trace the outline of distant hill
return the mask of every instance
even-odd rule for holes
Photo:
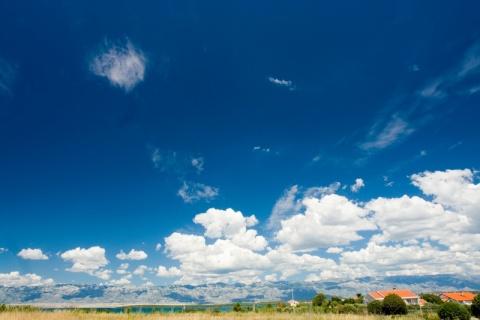
[[[367,277],[347,280],[335,279],[319,282],[263,282],[251,284],[228,284],[220,283],[196,286],[187,285],[153,286],[131,286],[83,285],[62,284],[43,286],[30,286],[0,287],[0,303],[15,304],[21,303],[30,304],[42,303],[83,304],[96,304],[109,303],[132,304],[216,304],[222,303],[265,301],[286,301],[292,298],[292,288],[295,300],[310,300],[318,292],[322,292],[329,296],[335,295],[346,298],[354,297],[356,293],[366,294],[367,292],[388,289],[393,287],[409,289],[416,293],[450,291],[480,291],[480,278],[469,277],[454,275],[432,275],[430,276],[409,276]]]

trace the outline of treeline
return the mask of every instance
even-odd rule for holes
[[[42,310],[39,308],[28,305],[13,305],[0,304],[0,312],[11,312],[15,311],[24,312],[37,312]]]

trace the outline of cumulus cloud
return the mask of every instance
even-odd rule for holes
[[[364,181],[362,179],[358,178],[355,180],[355,184],[350,186],[351,191],[356,193],[357,192],[363,187],[365,186]]]
[[[157,243],[155,250],[158,251],[162,248],[162,245],[159,243]]]
[[[32,286],[51,285],[55,282],[51,279],[43,279],[42,277],[35,274],[29,274],[21,275],[18,271],[14,271],[9,273],[0,273],[0,285],[8,287],[17,286]]]
[[[126,274],[128,273],[127,270],[129,266],[129,264],[127,263],[122,263],[118,269],[117,268],[117,273],[120,274]]]
[[[24,259],[35,260],[48,260],[48,256],[43,253],[41,249],[33,249],[27,248],[29,249],[23,249],[16,255]]]
[[[304,192],[297,186],[286,189],[278,208],[291,213],[279,217],[281,228],[274,233],[276,242],[270,248],[266,240],[253,228],[259,223],[254,216],[245,216],[240,212],[232,209],[220,210],[212,208],[195,216],[193,221],[205,228],[203,236],[176,232],[165,238],[165,251],[168,257],[177,262],[180,266],[168,268],[161,266],[156,269],[158,277],[178,277],[177,284],[196,284],[212,282],[244,282],[285,280],[301,274],[307,281],[318,281],[333,278],[350,279],[363,276],[440,274],[448,273],[480,275],[480,235],[477,223],[480,206],[479,184],[475,184],[476,173],[466,169],[419,173],[411,176],[411,182],[422,191],[425,196],[378,197],[362,203],[356,203],[337,193],[339,185],[311,188]],[[322,257],[322,247],[329,254],[335,254],[335,260]]]
[[[267,224],[268,228],[276,228],[280,227],[280,221],[300,212],[303,206],[300,196],[307,197],[321,197],[325,195],[334,193],[340,188],[340,183],[336,182],[326,187],[312,187],[305,190],[301,191],[298,185],[296,185],[284,190],[284,194],[277,200],[273,208]]]
[[[321,198],[306,198],[302,201],[305,208],[305,213],[295,215],[288,219],[281,222],[282,227],[277,234],[276,239],[292,250],[296,251],[309,250],[315,250],[321,248],[327,248],[333,246],[345,245],[364,238],[358,234],[358,231],[371,230],[375,230],[376,226],[368,216],[369,212],[346,198],[332,193]]]
[[[140,250],[138,251],[134,249],[132,249],[128,254],[124,253],[122,249],[116,256],[118,260],[143,260],[147,258],[148,256],[145,252]]]
[[[391,241],[408,241],[412,239],[421,240],[434,240],[447,244],[443,239],[448,239],[449,235],[457,233],[469,226],[466,217],[444,209],[441,205],[429,202],[419,197],[415,197],[402,196],[404,197],[388,199],[381,197],[373,200],[366,204],[366,208],[375,212],[373,219],[383,232],[372,237],[372,241],[376,243],[383,243]]]
[[[240,246],[241,247],[256,251],[262,250],[266,247],[267,243],[266,239],[262,236],[257,236],[257,231],[252,229],[247,230],[247,227],[251,227],[257,224],[258,222],[254,215],[245,218],[240,211],[235,211],[232,209],[222,210],[211,208],[207,210],[207,212],[196,215],[194,219],[195,223],[200,224],[205,227],[205,236],[211,238],[224,238],[229,239],[232,243]]]
[[[140,49],[136,47],[127,39],[126,41],[114,43],[107,41],[104,44],[92,57],[90,63],[90,68],[91,72],[98,76],[107,78],[111,85],[123,89],[126,93],[135,88],[138,84],[144,80],[147,63],[147,59],[145,55]]]
[[[182,273],[178,268],[174,267],[167,268],[163,266],[159,266],[157,270],[157,277],[164,277],[164,278],[181,276],[182,274]]]
[[[143,276],[146,271],[150,271],[153,270],[145,265],[140,265],[140,266],[136,268],[133,272],[134,275]]]
[[[98,246],[94,246],[88,249],[86,249],[77,247],[76,249],[69,250],[61,254],[60,256],[63,260],[73,262],[72,268],[65,269],[68,271],[75,272],[83,272],[100,278],[105,280],[108,279],[110,271],[100,269],[108,264],[108,261],[105,256],[105,249]]]
[[[128,278],[124,277],[121,277],[123,278],[117,280],[113,280],[109,281],[109,284],[114,285],[127,285],[131,283],[131,282]]]
[[[202,200],[208,202],[212,200],[217,196],[219,192],[218,188],[213,187],[205,185],[206,184],[192,182],[184,181],[182,188],[178,190],[177,194],[187,203],[191,203],[196,202]]]

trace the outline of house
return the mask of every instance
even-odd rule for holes
[[[441,299],[446,302],[455,302],[466,305],[471,305],[475,295],[469,292],[449,292],[445,293],[442,293],[440,296]]]
[[[408,305],[419,305],[420,303],[420,298],[416,294],[409,290],[399,290],[395,287],[391,290],[386,290],[373,292],[369,292],[365,297],[365,303],[370,303],[371,301],[378,300],[383,301],[383,300],[387,295],[392,294],[396,294],[402,298],[406,303]]]
[[[292,299],[292,300],[287,301],[287,304],[291,307],[298,307],[299,304],[301,304],[297,301]]]

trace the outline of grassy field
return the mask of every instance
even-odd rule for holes
[[[305,314],[277,313],[237,313],[231,312],[215,314],[203,313],[181,314],[125,314],[91,313],[79,313],[69,311],[47,312],[29,312],[14,311],[0,313],[0,320],[79,320],[83,319],[100,320],[114,320],[118,319],[133,320],[153,320],[157,319],[164,320],[254,320],[378,320],[385,319],[385,316],[346,315],[330,314]],[[410,316],[402,316],[401,320],[420,320],[424,318],[412,315]]]

